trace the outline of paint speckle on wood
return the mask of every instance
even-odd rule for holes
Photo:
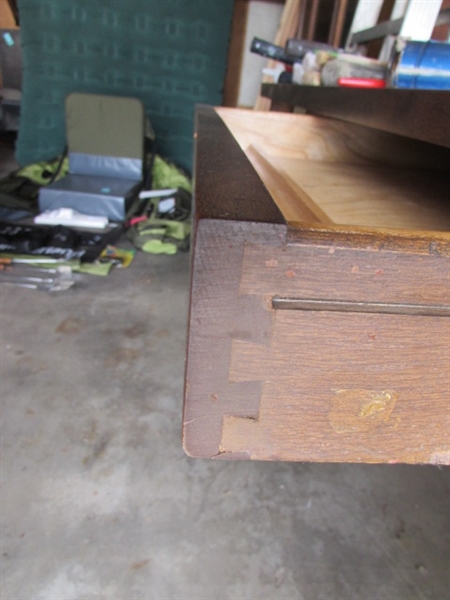
[[[271,268],[276,267],[278,264],[278,260],[274,259],[269,259],[271,260],[266,260],[265,263],[266,267]]]

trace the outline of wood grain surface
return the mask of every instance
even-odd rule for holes
[[[393,251],[356,248],[324,247],[308,242],[308,243],[278,247],[264,244],[245,244],[241,269],[240,294],[276,295],[281,296],[314,298],[318,299],[369,302],[380,302],[445,305],[450,303],[450,260],[447,256],[423,255]]]
[[[288,223],[292,226],[295,221],[304,224],[329,223],[351,226],[437,231],[450,231],[449,177],[447,152],[429,155],[423,144],[388,134],[368,132],[366,128],[356,127],[315,117],[274,113],[268,115],[223,109],[216,109],[244,151]],[[433,169],[428,168],[428,159],[432,159]],[[436,169],[437,165],[446,166],[441,170]]]
[[[266,130],[259,119],[256,135],[242,126],[239,145],[214,109],[200,108],[197,121],[196,188],[196,233],[193,254],[183,427],[183,446],[188,455],[202,458],[362,462],[393,462],[450,464],[450,319],[446,316],[450,303],[450,241],[448,232],[337,225],[329,222],[287,224],[244,152],[264,138],[270,140],[277,119],[269,118]],[[307,117],[305,130],[300,135],[307,161],[317,151],[344,166],[328,175],[345,189],[351,173],[369,165],[368,157],[342,136],[340,125],[327,133],[326,124]],[[299,142],[294,134],[287,145],[273,139],[274,156],[291,159]],[[304,172],[311,182],[327,180],[327,172]],[[309,194],[302,189],[304,210],[313,212]],[[277,305],[276,298],[288,298],[292,307]],[[273,165],[267,162],[263,167],[276,179]],[[297,308],[306,299],[310,305]],[[275,182],[283,190],[283,181]]]
[[[345,164],[277,157],[270,157],[270,164],[281,180],[286,182],[291,188],[300,189],[321,212],[327,216],[330,221],[341,225],[423,230],[450,231],[450,200],[449,196],[450,182],[447,173],[387,166],[376,164]],[[297,215],[292,218],[293,211],[285,213],[282,203],[274,191],[268,186],[271,192],[287,221],[302,220],[302,201],[297,203],[300,207]],[[291,201],[290,206],[296,206]]]
[[[252,459],[279,460],[381,462],[442,462],[450,451],[448,435],[450,422],[448,379],[448,367],[450,355],[450,320],[430,317],[297,311],[275,311],[270,346],[237,340],[233,343],[229,382],[262,382],[260,407],[256,418],[224,416],[220,452],[248,452]]]
[[[330,218],[311,197],[305,190],[303,186],[299,185],[295,180],[277,166],[272,157],[268,157],[255,147],[251,146],[247,149],[246,154],[249,158],[253,166],[264,183],[287,223],[292,223],[301,222],[307,224],[326,223],[330,224],[334,222]]]
[[[450,459],[449,430],[449,385],[450,319],[441,317],[349,312],[273,310],[273,296],[285,293],[316,298],[432,304],[449,298],[448,258],[417,255],[336,247],[331,254],[328,248],[311,244],[286,246],[284,226],[204,220],[199,223],[194,262],[184,419],[184,450],[193,457],[315,461],[416,462],[448,463]]]
[[[221,107],[211,109],[218,114],[240,146],[245,152],[250,145],[263,148],[265,152],[273,156],[278,156],[350,163],[366,163],[370,161],[383,165],[417,168],[421,169],[449,171],[450,148],[440,146],[377,129],[321,116],[275,112],[268,113]]]
[[[272,156],[346,162],[366,162],[367,158],[358,149],[359,139],[354,148],[346,125],[330,120],[307,115],[298,115],[272,112],[268,113],[237,109],[218,107],[214,109],[244,152],[251,146],[262,148]]]

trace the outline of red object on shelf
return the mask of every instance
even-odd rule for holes
[[[361,88],[378,89],[386,87],[386,81],[382,79],[366,78],[362,78],[345,77],[337,79],[339,86],[344,87]]]

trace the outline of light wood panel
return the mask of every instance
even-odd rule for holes
[[[219,114],[235,137],[264,183],[289,224],[296,222],[305,224],[328,223],[359,227],[436,231],[450,231],[449,175],[446,171],[418,168],[424,161],[423,144],[385,133],[374,136],[374,132],[350,125],[316,117],[270,113],[252,113],[248,111],[231,111],[216,109]]]
[[[448,171],[450,163],[450,149],[392,133],[325,117],[287,113],[267,113],[248,110],[216,107],[215,111],[226,125],[244,152],[251,145],[263,148],[269,154],[291,157],[301,157],[316,160],[328,160],[346,162],[374,162],[391,166],[399,166],[435,170]],[[428,120],[423,127],[428,128]]]
[[[15,20],[14,15],[9,4],[7,0],[0,0],[0,28],[5,29],[18,29],[18,27]]]
[[[344,225],[441,231],[450,231],[449,181],[446,175],[402,168],[395,168],[376,165],[348,164],[275,157],[270,158],[272,166],[282,180],[291,182],[303,191],[303,197],[308,197],[334,223]],[[284,214],[283,203],[274,194],[274,198],[287,220],[292,221],[291,215],[294,211],[290,210],[289,215]],[[302,221],[302,196],[298,194],[298,221]]]
[[[247,155],[282,213],[285,220],[289,223],[297,221],[311,223],[334,223],[329,217],[305,192],[301,185],[298,185],[295,180],[285,173],[280,174],[273,161],[251,145],[247,151]]]
[[[356,162],[367,162],[367,158],[353,148],[352,138],[342,124],[326,119],[310,116],[302,116],[293,114],[256,112],[250,110],[218,107],[214,110],[222,119],[244,152],[251,146],[263,148],[266,153],[271,155],[305,159]]]

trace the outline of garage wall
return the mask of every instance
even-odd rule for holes
[[[64,113],[63,104],[65,96],[72,91],[78,91],[137,97],[143,101],[148,116],[156,131],[159,152],[187,170],[191,170],[194,107],[196,103],[221,104],[233,5],[233,0],[19,0],[24,68],[21,122],[17,147],[17,160],[22,164],[50,158],[60,153],[65,145]]]

